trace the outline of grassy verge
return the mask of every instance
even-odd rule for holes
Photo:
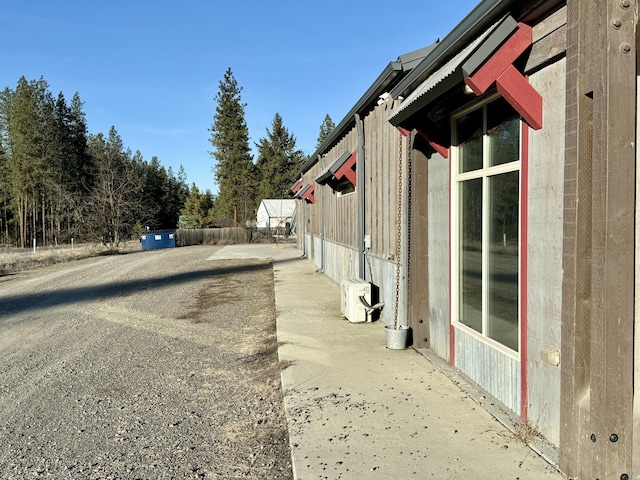
[[[0,276],[40,267],[108,254],[111,253],[104,245],[98,244],[82,244],[66,248],[60,248],[52,250],[36,250],[36,252],[20,253],[0,253]],[[119,251],[131,251],[140,249],[140,243],[131,241],[126,244],[121,245]]]

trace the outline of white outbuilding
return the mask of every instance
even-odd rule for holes
[[[288,223],[290,229],[293,226],[296,212],[296,200],[292,199],[264,199],[261,202],[257,211],[256,220],[256,224],[258,228],[266,228],[277,229],[279,228],[286,229]]]

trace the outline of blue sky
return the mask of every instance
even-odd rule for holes
[[[389,63],[400,55],[428,45],[450,32],[478,4],[480,0],[435,1],[431,0],[401,5],[378,0],[362,1],[327,0],[320,2],[245,0],[188,0],[169,2],[162,0],[113,0],[109,2],[70,0],[2,0],[0,15],[0,88],[15,88],[20,75],[30,80],[44,77],[55,97],[61,91],[69,101],[76,91],[83,101],[90,134],[106,133],[113,124],[128,148],[140,151],[145,159],[157,156],[161,164],[177,173],[180,164],[185,168],[189,183],[196,183],[201,190],[217,191],[212,170],[210,131],[216,105],[214,99],[226,69],[230,67],[241,88],[251,145],[265,136],[276,113],[281,114],[285,127],[296,136],[298,147],[308,154],[314,153],[320,125],[328,113],[337,125]]]

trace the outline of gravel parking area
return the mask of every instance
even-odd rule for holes
[[[202,246],[130,253],[56,265],[0,278],[0,445],[0,478],[113,479],[175,479],[186,478],[241,479],[292,479],[291,460],[280,377],[283,364],[278,362],[272,265],[266,260],[207,261],[218,248]]]

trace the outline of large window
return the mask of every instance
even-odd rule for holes
[[[453,320],[517,353],[519,345],[519,253],[520,249],[519,226],[520,198],[520,118],[504,99],[500,98],[456,117],[454,122],[453,193],[453,273],[454,293]]]

